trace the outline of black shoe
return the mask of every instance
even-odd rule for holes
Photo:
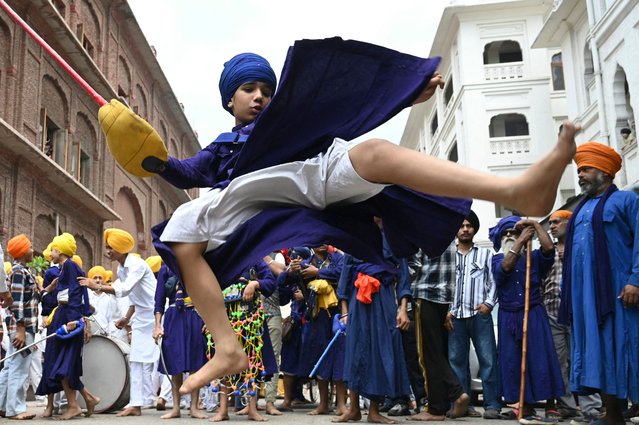
[[[397,404],[391,408],[388,412],[388,416],[406,416],[410,415],[410,410],[407,405],[403,404]]]

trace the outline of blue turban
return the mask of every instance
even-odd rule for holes
[[[503,233],[507,230],[515,227],[515,224],[521,220],[521,217],[514,215],[508,217],[502,218],[497,224],[497,225],[489,229],[489,238],[493,243],[495,251],[499,251],[501,247],[501,241]]]
[[[231,99],[238,88],[243,84],[257,81],[267,83],[275,90],[277,83],[277,79],[275,73],[266,59],[256,54],[250,53],[242,53],[234,57],[224,64],[224,68],[220,78],[219,86],[223,108],[232,114],[232,110],[228,107],[228,103]]]

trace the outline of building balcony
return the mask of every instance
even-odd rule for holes
[[[490,152],[493,159],[504,157],[514,155],[526,155],[530,153],[530,136],[513,136],[509,137],[498,137],[490,138],[489,142],[490,146]]]
[[[484,76],[486,81],[509,81],[523,78],[523,70],[524,66],[523,62],[508,62],[510,63],[487,64],[484,65]]]

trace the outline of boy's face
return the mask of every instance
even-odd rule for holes
[[[236,121],[236,125],[250,123],[254,121],[259,113],[263,111],[270,102],[273,94],[273,90],[271,86],[266,83],[260,82],[249,82],[241,85],[235,92],[228,105],[232,110]]]

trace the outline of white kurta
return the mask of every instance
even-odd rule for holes
[[[136,256],[128,254],[123,266],[118,264],[117,276],[120,281],[113,284],[116,297],[128,296],[130,304],[135,306],[135,312],[131,321],[132,333],[129,361],[133,362],[152,363],[159,357],[159,350],[152,337],[155,322],[154,315],[154,299],[157,282],[155,276],[146,262]]]

